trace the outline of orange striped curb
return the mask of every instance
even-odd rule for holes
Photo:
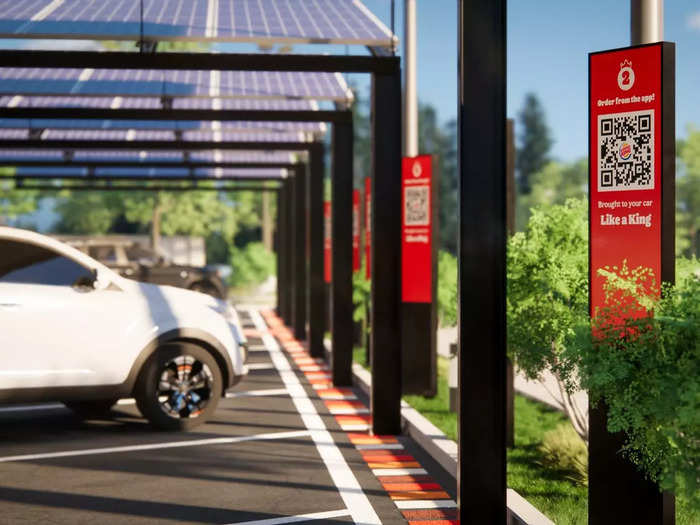
[[[445,506],[449,500],[454,507],[451,496],[428,474],[411,454],[403,453],[403,446],[395,436],[376,436],[364,431],[371,429],[372,419],[365,404],[358,400],[354,390],[347,388],[335,388],[332,383],[332,375],[324,360],[311,357],[303,344],[294,338],[292,332],[283,325],[281,319],[273,312],[268,310],[261,312],[273,335],[277,337],[283,348],[317,393],[340,427],[345,430],[351,443],[356,446],[367,466],[374,471],[378,480],[391,499],[401,508],[401,513],[410,525],[459,525],[456,508],[408,509],[412,506],[423,506],[434,501],[437,506]]]

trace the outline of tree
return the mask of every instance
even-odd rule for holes
[[[543,169],[549,160],[549,154],[552,144],[551,133],[546,123],[544,111],[535,93],[527,93],[523,106],[518,115],[518,124],[517,129],[521,130],[519,137],[520,147],[517,148],[516,157],[516,168],[518,172],[519,189],[521,194],[529,194],[531,190],[531,175]]]
[[[687,256],[700,257],[700,131],[691,127],[688,131],[688,138],[678,143],[679,171],[677,182],[677,251]]]
[[[39,192],[31,190],[19,190],[14,187],[14,182],[7,180],[3,182],[2,177],[14,174],[14,168],[0,168],[0,226],[9,220],[16,219],[21,215],[30,213],[36,210],[40,196]]]
[[[532,208],[542,205],[564,204],[569,198],[582,199],[587,196],[588,176],[588,165],[586,157],[570,163],[563,163],[556,161],[550,161],[542,169],[531,176],[531,192],[527,195],[519,195],[516,204],[516,223],[520,229],[527,224]]]

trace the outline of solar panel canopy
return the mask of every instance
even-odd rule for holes
[[[346,103],[352,101],[353,96],[342,75],[337,73],[311,72],[237,71],[145,70],[95,69],[69,68],[0,68],[0,95],[18,95],[93,96],[115,95],[123,97],[201,97],[270,99],[296,99],[327,100]]]
[[[60,38],[102,40],[133,40],[160,41],[180,40],[210,42],[251,42],[261,44],[290,43],[326,43],[390,47],[394,46],[396,40],[389,29],[367,9],[360,0],[142,0],[0,0],[0,38]]]
[[[263,179],[283,178],[287,176],[287,168],[196,168],[190,171],[185,167],[165,167],[133,169],[116,167],[110,168],[97,168],[91,171],[87,168],[65,167],[18,167],[15,172],[16,177],[25,177],[33,179],[54,179],[72,177],[77,179],[82,178],[92,181],[97,181],[101,178],[105,179],[117,177],[129,177],[127,180],[152,179],[161,178],[165,180],[176,177],[186,180],[201,178],[217,178],[224,179],[228,178],[245,179]]]

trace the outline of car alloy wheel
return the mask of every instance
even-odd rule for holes
[[[162,368],[157,393],[158,401],[162,410],[169,416],[175,418],[194,418],[200,416],[206,407],[211,397],[214,381],[213,374],[206,364],[189,355],[180,355],[166,362]]]
[[[166,430],[188,430],[204,422],[213,414],[223,391],[223,380],[221,371],[213,355],[201,347],[191,343],[175,342],[164,344],[149,358],[139,374],[134,393],[139,410],[155,427]]]

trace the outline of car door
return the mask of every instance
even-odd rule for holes
[[[121,343],[128,335],[128,329],[138,315],[126,295],[116,287],[97,291],[92,285],[94,278],[91,270],[72,259],[45,247],[16,240],[0,240],[0,322],[0,388],[28,388],[109,384],[114,382],[115,368],[124,369],[123,356],[120,352]]]

